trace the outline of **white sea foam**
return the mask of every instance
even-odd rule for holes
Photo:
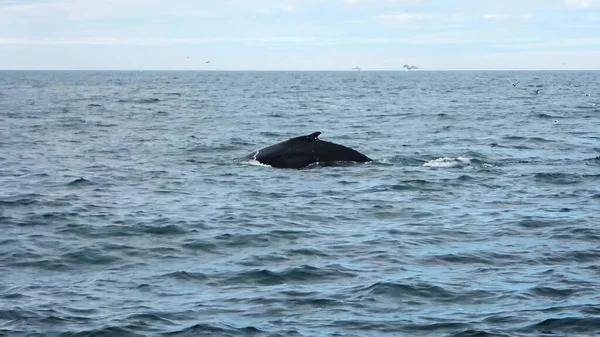
[[[271,167],[270,165],[264,164],[254,159],[250,159],[250,160],[243,162],[246,164],[256,166],[267,167]]]
[[[468,164],[471,162],[471,158],[459,157],[455,158],[447,157],[442,157],[425,163],[423,166],[428,167],[442,167],[446,168],[459,166],[461,165]]]

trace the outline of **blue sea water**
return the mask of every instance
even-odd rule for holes
[[[151,72],[1,71],[0,82],[0,336],[598,336],[600,332],[600,72],[543,71],[403,72]],[[349,146],[374,159],[374,163],[290,170],[254,165],[239,159],[259,148],[321,130],[321,139]]]

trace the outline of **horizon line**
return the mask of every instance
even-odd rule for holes
[[[562,68],[550,69],[498,69],[494,68],[488,69],[483,68],[481,69],[422,69],[424,68],[406,71],[401,68],[383,69],[368,69],[354,70],[350,68],[348,69],[158,69],[160,68],[152,69],[66,69],[45,69],[42,68],[38,69],[0,69],[0,71],[100,71],[164,71],[187,71],[191,72],[195,71],[200,72],[204,71],[208,72],[213,71],[244,71],[248,72],[255,71],[285,71],[308,72],[323,71],[356,72],[362,72],[366,71],[377,72],[391,71],[406,72],[424,72],[447,71],[600,71],[600,69],[566,69]]]

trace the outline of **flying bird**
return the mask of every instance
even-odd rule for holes
[[[519,83],[518,79],[516,82],[512,82],[512,80],[508,79],[507,80],[514,86],[512,87],[517,87],[515,86]]]
[[[416,66],[411,66],[406,64],[402,66],[404,67],[402,68],[405,68],[405,71],[408,71],[414,69],[420,69]]]

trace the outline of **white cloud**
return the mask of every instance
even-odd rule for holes
[[[499,43],[492,46],[505,49],[532,49],[536,50],[543,49],[571,49],[577,47],[593,47],[600,48],[600,38],[593,38],[585,38],[563,39],[550,40],[538,41],[534,40],[524,41],[513,41],[506,43]]]
[[[11,15],[32,15],[47,14],[47,11],[54,9],[59,4],[55,3],[50,3],[28,4],[15,4],[9,3],[9,5],[0,6],[0,14]]]
[[[533,51],[511,52],[497,52],[480,55],[449,54],[441,56],[436,55],[422,56],[418,57],[418,63],[422,69],[468,70],[550,70],[561,69],[564,61],[571,65],[570,69],[598,69],[598,61],[600,58],[600,51],[594,51],[586,53],[582,53],[569,51],[548,51],[544,52],[531,50]],[[399,60],[396,63],[403,61]]]
[[[399,13],[401,14],[382,15],[378,17],[382,19],[398,20],[402,21],[411,20],[428,20],[441,18],[440,14],[417,13]]]
[[[501,22],[507,20],[508,17],[506,15],[498,14],[485,14],[481,17],[487,20]]]
[[[255,43],[290,43],[325,44],[323,43],[334,44],[338,42],[346,43],[335,39],[310,36],[276,36],[272,37],[242,38],[217,37],[209,38],[168,38],[126,39],[110,37],[87,37],[64,39],[33,39],[11,38],[0,38],[0,45],[108,45],[151,46],[184,45],[193,45],[223,43],[235,42],[236,43],[244,42]],[[347,41],[350,42],[360,42],[360,40]]]
[[[8,5],[10,6],[5,6],[0,8],[1,11],[9,13],[24,13],[29,12],[33,9],[35,9],[35,6],[31,5]]]
[[[0,38],[0,45],[123,45],[146,46],[160,46],[180,44],[195,44],[218,43],[233,41],[231,38],[185,38],[163,39],[125,39],[106,37],[87,37],[83,38],[63,39],[30,39],[8,38]]]
[[[65,18],[73,20],[81,20],[94,19],[134,14],[141,11],[145,8],[149,7],[154,0],[147,1],[141,0],[104,0],[100,1],[90,0],[63,0],[65,1],[45,2],[23,5],[12,5],[0,7],[0,16],[10,15],[15,20],[19,18],[26,20],[32,16],[52,18],[55,20]]]
[[[534,17],[530,14],[509,15],[501,14],[484,14],[480,17],[486,20],[498,22],[504,22],[509,20],[528,21],[532,19]]]
[[[9,26],[15,23],[20,23],[30,24],[31,18],[39,18],[56,16],[57,13],[54,9],[54,4],[50,3],[28,4],[14,4],[14,2],[10,2],[6,4],[0,4],[0,26],[4,25]]]
[[[595,2],[595,0],[563,0],[564,3],[567,7],[574,8],[582,9],[589,8],[593,6]]]
[[[0,18],[7,18],[13,21],[20,21],[25,22],[32,17],[42,17],[55,21],[64,19],[78,21],[94,20],[101,19],[121,17],[142,17],[162,15],[175,15],[179,14],[184,15],[194,12],[194,16],[204,16],[210,11],[204,6],[199,6],[192,2],[186,1],[172,2],[165,6],[165,2],[161,0],[56,0],[51,2],[42,2],[27,4],[16,5],[12,4],[3,7],[0,2]]]
[[[117,17],[137,16],[141,14],[150,12],[153,9],[160,10],[162,6],[155,0],[104,0],[100,1],[94,0],[73,0],[66,1],[56,5],[56,7],[73,20],[84,20]]]
[[[420,34],[408,37],[361,37],[340,39],[331,37],[311,36],[279,36],[248,38],[215,37],[211,38],[169,38],[126,39],[111,37],[87,37],[64,39],[32,39],[10,38],[0,38],[0,45],[115,45],[148,46],[187,45],[193,45],[223,43],[272,43],[279,44],[283,43],[315,45],[346,45],[350,44],[363,45],[387,45],[392,44],[427,45],[449,45],[490,43],[492,40],[464,36],[459,33],[444,32],[438,33]]]
[[[359,3],[372,4],[381,3],[394,5],[398,6],[411,5],[415,5],[423,2],[423,0],[344,0],[344,2],[350,5],[358,4]]]

